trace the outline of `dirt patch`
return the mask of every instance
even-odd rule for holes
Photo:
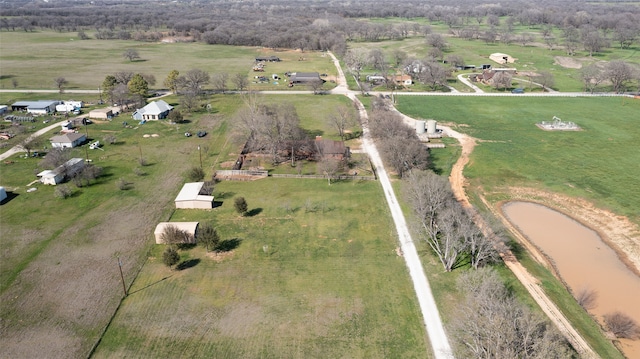
[[[222,262],[233,257],[235,253],[235,251],[229,251],[227,252],[208,252],[206,253],[206,257],[207,257],[214,261],[218,263]]]
[[[561,66],[565,68],[578,69],[582,68],[582,62],[576,58],[559,56],[555,56],[554,58],[555,62],[553,63]]]

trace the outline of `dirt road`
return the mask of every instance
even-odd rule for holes
[[[561,312],[557,306],[551,301],[540,286],[538,280],[530,274],[507,248],[499,248],[500,254],[507,266],[524,286],[532,297],[550,319],[580,355],[584,358],[595,358],[599,357],[594,352]],[[454,193],[456,197],[463,205],[474,213],[474,220],[481,229],[488,235],[491,229],[475,211],[469,201],[465,191],[465,179],[463,175],[464,166],[469,162],[469,156],[472,152],[477,141],[471,137],[453,130],[445,126],[441,126],[445,134],[458,140],[462,147],[461,156],[454,165],[450,177],[450,182]],[[521,235],[511,226],[511,232],[517,236]],[[494,208],[485,202],[488,208],[495,212]],[[493,213],[499,217],[499,214]]]

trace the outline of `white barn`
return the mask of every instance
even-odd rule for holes
[[[176,208],[187,209],[209,209],[213,208],[214,196],[201,194],[204,182],[195,182],[191,183],[185,183],[175,200],[175,204]]]
[[[187,237],[180,243],[196,243],[196,238],[199,222],[161,222],[155,227],[154,233],[156,244],[164,244],[162,237],[162,235],[168,226],[174,226],[180,230],[187,232]]]

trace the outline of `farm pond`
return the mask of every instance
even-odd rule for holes
[[[543,205],[527,202],[514,201],[506,203],[502,206],[502,210],[507,219],[535,246],[539,249],[555,267],[558,274],[574,294],[584,290],[594,291],[597,296],[594,307],[588,311],[603,325],[603,316],[617,311],[624,313],[640,324],[640,278],[624,264],[613,249],[604,242],[598,233],[568,216]],[[640,340],[630,340],[624,339],[620,341],[624,355],[629,358],[640,358]]]

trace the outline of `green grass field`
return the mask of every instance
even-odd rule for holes
[[[593,200],[601,207],[629,217],[633,222],[640,223],[640,187],[637,179],[640,174],[640,152],[630,150],[636,147],[635,140],[638,136],[637,115],[640,111],[640,100],[624,98],[499,98],[491,99],[481,98],[437,97],[415,98],[407,96],[399,99],[399,109],[412,116],[452,123],[461,131],[481,140],[471,156],[471,163],[465,170],[465,176],[488,192],[505,185],[525,185],[544,188]],[[552,121],[553,115],[581,126],[582,131],[552,132],[540,130],[535,124],[542,121]]]
[[[197,68],[212,74],[225,73],[231,75],[227,85],[229,89],[235,89],[232,79],[236,73],[247,74],[251,88],[257,90],[285,90],[289,89],[284,82],[254,83],[254,76],[263,75],[270,79],[273,73],[283,77],[285,72],[304,72],[313,71],[330,75],[337,74],[331,58],[322,53],[312,52],[278,51],[254,47],[242,47],[218,45],[209,45],[202,43],[153,43],[119,40],[79,40],[76,33],[40,32],[0,32],[0,60],[2,64],[0,71],[0,89],[13,89],[13,80],[17,81],[17,89],[57,89],[54,83],[54,78],[63,77],[69,82],[66,89],[98,89],[107,75],[122,71],[150,74],[156,77],[156,84],[149,88],[164,88],[163,82],[171,70],[176,69],[182,73]],[[269,56],[275,55],[281,58],[281,62],[266,63],[265,72],[253,72],[252,68],[256,56]],[[140,59],[133,61],[126,60],[121,54],[127,49],[135,49],[140,55]],[[295,86],[294,89],[306,89],[306,86]],[[330,82],[324,86],[328,89],[333,86]]]
[[[291,358],[325,357],[384,358],[393,357],[422,358],[427,347],[417,305],[403,260],[395,254],[396,241],[382,195],[377,182],[339,182],[329,186],[322,180],[268,179],[250,183],[224,182],[218,185],[214,194],[223,204],[212,211],[178,210],[172,215],[171,221],[197,221],[214,224],[224,240],[235,240],[240,244],[229,254],[221,254],[221,259],[215,262],[201,247],[183,251],[183,257],[196,263],[193,267],[180,271],[170,271],[159,260],[164,245],[156,246],[97,350],[95,357],[131,356],[145,358],[180,356],[187,352],[189,356]],[[246,197],[252,216],[238,217],[233,208],[233,197]]]

